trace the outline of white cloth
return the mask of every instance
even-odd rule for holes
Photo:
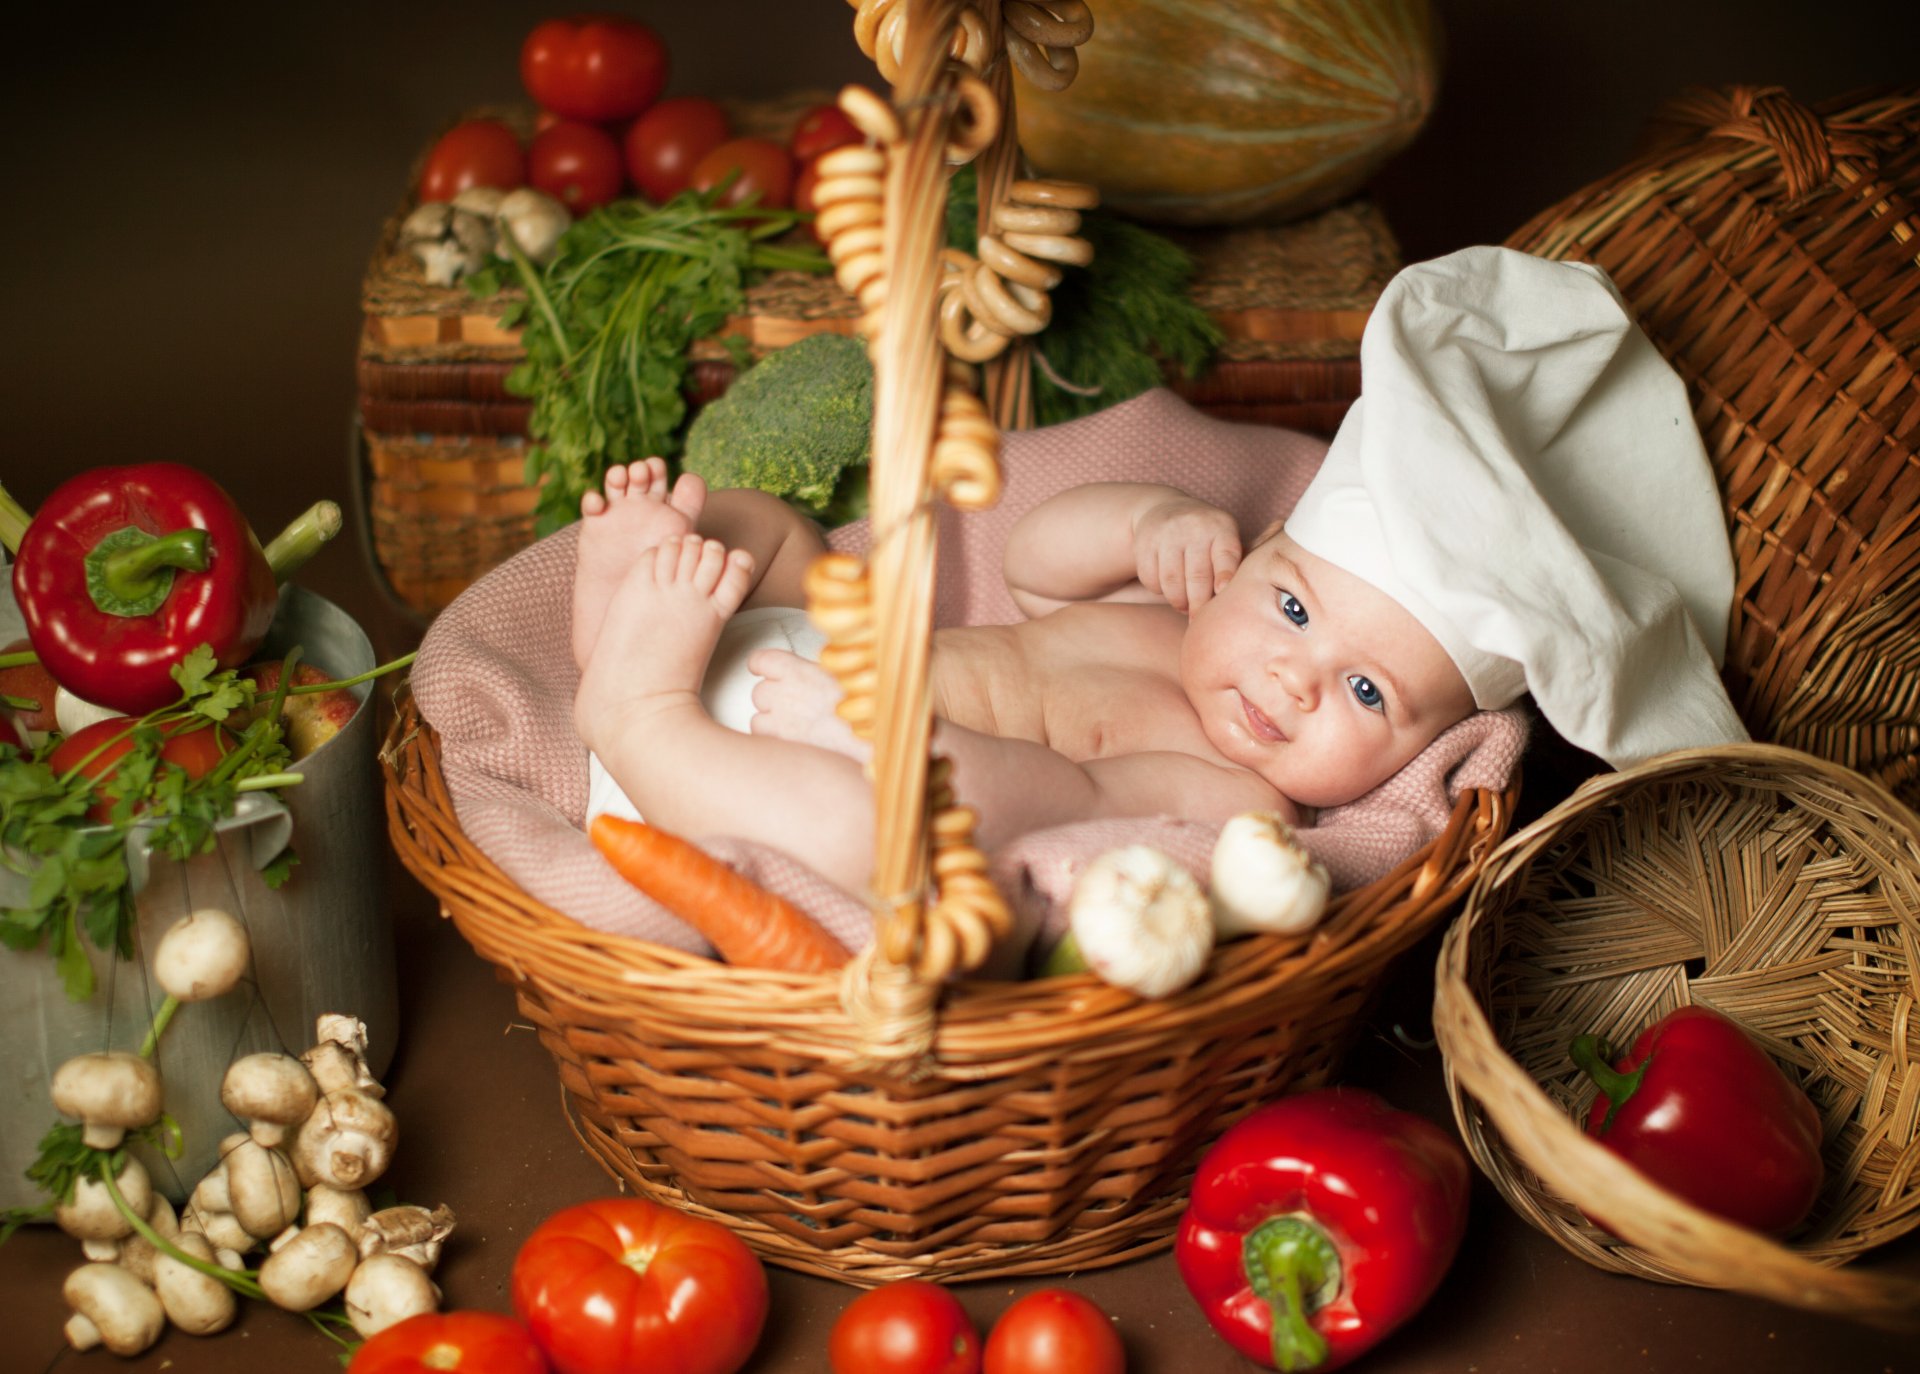
[[[1681,380],[1644,335],[1602,269],[1587,264],[1554,262],[1504,248],[1477,247],[1406,268],[1388,284],[1369,319],[1361,345],[1362,392],[1284,528],[1303,548],[1376,585],[1414,614],[1452,656],[1482,708],[1500,708],[1530,690],[1544,717],[1567,739],[1620,768],[1673,749],[1747,739],[1719,676],[1733,592],[1733,564],[1722,503]]]
[[[746,734],[755,710],[750,696],[761,677],[746,667],[748,656],[762,648],[786,649],[816,662],[826,637],[810,623],[804,610],[770,605],[736,613],[723,628],[702,684],[701,701],[716,722]],[[589,827],[596,816],[606,814],[637,821],[641,818],[636,808],[597,757],[589,753],[589,787],[586,822]]]

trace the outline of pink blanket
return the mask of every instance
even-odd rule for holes
[[[433,622],[412,675],[421,714],[439,731],[443,771],[464,833],[531,896],[596,928],[699,953],[708,947],[687,925],[618,878],[581,831],[587,796],[587,756],[570,723],[577,676],[569,650],[570,599],[577,526],[533,545],[474,584]],[[1065,487],[1090,481],[1163,481],[1235,513],[1247,539],[1291,509],[1325,453],[1325,441],[1289,431],[1213,420],[1162,389],[1070,424],[1004,436],[1005,492],[996,509],[969,515],[941,510],[936,624],[1008,623],[1020,618],[999,574],[1006,531],[1023,512]],[[1511,709],[1474,715],[1445,733],[1395,777],[1355,803],[1326,811],[1300,838],[1328,867],[1338,890],[1362,885],[1385,873],[1439,833],[1462,790],[1507,786],[1526,741],[1525,716]],[[1171,817],[1079,823],[1026,835],[995,856],[995,876],[1021,912],[1023,933],[1058,931],[1066,897],[1083,863],[1106,849],[1134,841],[1161,847],[1204,879],[1216,827]],[[764,886],[811,912],[850,949],[863,948],[873,933],[867,907],[781,851],[729,837],[700,837],[702,845]],[[832,532],[835,548],[863,552],[870,533],[863,521]],[[1023,951],[1008,950],[1007,968]]]

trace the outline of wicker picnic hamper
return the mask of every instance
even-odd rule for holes
[[[1806,108],[1775,89],[1691,95],[1672,108],[1659,144],[1640,160],[1541,215],[1508,240],[1516,248],[1603,264],[1689,386],[1732,521],[1737,574],[1726,679],[1759,745],[1675,754],[1594,782],[1506,843],[1480,875],[1440,957],[1435,1014],[1457,1118],[1477,1159],[1516,1210],[1577,1256],[1621,1273],[1732,1289],[1884,1323],[1920,1323],[1920,1285],[1830,1267],[1920,1224],[1920,821],[1910,808],[1920,793],[1920,388],[1919,91],[1904,90]],[[1780,1246],[1699,1213],[1650,1185],[1579,1131],[1573,1114],[1592,1099],[1566,1055],[1575,1033],[1626,1038],[1673,1007],[1696,1000],[1740,1020],[1803,1083],[1824,1116],[1828,1184],[1807,1227]],[[1586,1223],[1581,1206],[1599,1209],[1624,1240]]]
[[[983,219],[1070,237],[1076,188],[1016,179],[1007,58],[1069,73],[1086,7],[1072,2],[967,6],[956,0],[865,0],[855,28],[893,86],[893,99],[844,97],[876,147],[846,151],[848,180],[822,201],[837,209],[833,255],[858,299],[877,368],[871,566],[822,560],[813,609],[855,705],[870,692],[876,813],[875,943],[839,977],[741,969],[590,929],[528,897],[462,834],[438,764],[433,730],[404,702],[387,747],[389,829],[400,855],[479,952],[497,965],[556,1061],[569,1117],[587,1149],[635,1191],[727,1223],[771,1262],[857,1284],[1068,1271],[1121,1262],[1170,1242],[1197,1154],[1225,1127],[1274,1094],[1327,1082],[1387,965],[1441,920],[1507,827],[1514,795],[1475,790],[1462,795],[1443,834],[1379,881],[1341,897],[1309,936],[1251,938],[1222,947],[1196,986],[1150,1002],[1083,975],[1026,982],[967,980],[1007,913],[968,840],[971,815],[947,805],[941,765],[929,760],[926,690],[934,551],[932,496],[977,506],[993,500],[995,431],[1024,412],[1022,344],[988,337],[996,291],[1035,315],[1034,295],[973,279],[979,266],[941,252],[941,226],[949,145],[978,147]],[[985,361],[983,399],[948,349]]]
[[[1516,1211],[1572,1253],[1599,1267],[1641,1277],[1725,1288],[1871,1321],[1920,1328],[1920,1281],[1833,1267],[1920,1224],[1920,816],[1854,771],[1793,749],[1760,744],[1677,752],[1590,782],[1555,810],[1510,839],[1484,868],[1442,948],[1434,1017],[1458,1122],[1475,1158]],[[1739,1022],[1805,1087],[1823,1117],[1827,1179],[1811,1219],[1783,1245],[1699,1211],[1654,1185],[1579,1129],[1594,1090],[1567,1056],[1574,1036],[1593,1032],[1620,1046],[1668,1011],[1691,1002],[1710,1006]],[[1615,1235],[1588,1222],[1583,1211],[1604,1216]]]
[[[362,282],[363,327],[357,350],[357,425],[351,458],[358,519],[377,583],[397,607],[424,622],[475,579],[533,540],[536,493],[523,480],[531,403],[506,389],[506,378],[524,357],[518,332],[497,325],[503,301],[519,298],[511,287],[499,299],[477,300],[462,286],[430,286],[399,240],[408,200],[384,224]],[[1166,232],[1196,264],[1188,295],[1217,325],[1224,337],[1211,365],[1197,378],[1171,377],[1171,386],[1196,407],[1220,418],[1280,425],[1330,435],[1359,391],[1358,342],[1371,303],[1400,265],[1398,247],[1379,207],[1362,197],[1287,226]],[[855,331],[861,307],[832,276],[776,271],[748,286],[744,311],[690,349],[686,391],[695,407],[723,392],[736,371],[730,347],[743,345],[757,357],[819,330]],[[801,109],[831,97],[805,90],[775,99],[730,104],[736,129],[782,139]],[[487,110],[473,113],[513,119],[526,112]]]

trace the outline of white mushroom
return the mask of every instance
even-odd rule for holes
[[[1329,872],[1298,843],[1288,822],[1276,812],[1260,811],[1235,816],[1224,825],[1215,843],[1211,862],[1210,891],[1216,935],[1220,940],[1255,932],[1292,934],[1311,928],[1324,912],[1330,891]]]
[[[385,1172],[397,1143],[397,1123],[391,1110],[375,1097],[353,1088],[329,1092],[301,1126],[291,1155],[302,1185],[322,1184],[339,1189],[362,1188]]]
[[[344,1303],[348,1316],[359,1335],[368,1338],[406,1318],[435,1310],[441,1294],[425,1271],[412,1261],[393,1254],[379,1254],[361,1261],[347,1284]]]
[[[445,1240],[455,1229],[455,1215],[448,1206],[442,1204],[430,1211],[417,1205],[402,1205],[383,1209],[367,1218],[356,1237],[360,1257],[367,1258],[382,1253],[396,1254],[414,1261],[430,1274],[435,1268]]]
[[[158,1074],[151,1062],[136,1054],[112,1051],[83,1054],[66,1060],[56,1071],[51,1082],[51,1097],[57,1110],[84,1122],[83,1142],[92,1148],[106,1150],[119,1146],[127,1130],[147,1125],[159,1117],[162,1105],[161,1087]]]
[[[495,251],[498,256],[510,257],[509,238],[534,264],[545,265],[555,256],[561,239],[573,223],[573,217],[565,205],[555,197],[533,187],[523,187],[508,193],[494,211],[497,229]]]
[[[327,1223],[338,1225],[357,1238],[359,1227],[371,1216],[372,1208],[366,1192],[360,1189],[342,1190],[323,1184],[315,1184],[309,1188],[306,1199],[305,1218],[308,1225]]]
[[[373,1076],[366,1061],[368,1038],[365,1022],[344,1014],[328,1013],[317,1018],[315,1044],[301,1056],[323,1095],[345,1088],[356,1089],[376,1098],[384,1097],[384,1089]]]
[[[306,1065],[288,1054],[260,1051],[232,1062],[223,1078],[220,1101],[235,1116],[247,1122],[251,1137],[262,1146],[275,1147],[283,1144],[290,1130],[308,1118],[318,1101],[319,1089]]]
[[[224,1329],[234,1321],[237,1310],[235,1292],[225,1283],[161,1251],[154,1259],[154,1287],[168,1319],[179,1329],[193,1335],[211,1335]],[[207,1263],[215,1263],[215,1249],[203,1235],[186,1233],[174,1243],[181,1252]]]
[[[258,1281],[269,1300],[288,1311],[306,1311],[340,1294],[361,1261],[349,1232],[330,1222],[306,1225],[278,1246],[259,1268]]]
[[[233,1213],[226,1159],[243,1144],[251,1143],[249,1135],[237,1133],[225,1137],[220,1144],[221,1159],[195,1187],[181,1219],[182,1231],[204,1234],[218,1252],[225,1251],[243,1254],[256,1246],[257,1238],[248,1232]]]
[[[297,1218],[302,1200],[302,1189],[293,1166],[282,1150],[265,1147],[249,1137],[224,1157],[226,1187],[232,1214],[248,1235],[262,1239],[276,1235]]]
[[[96,1262],[81,1266],[67,1275],[62,1293],[73,1314],[65,1324],[65,1334],[73,1349],[83,1352],[103,1343],[113,1352],[126,1357],[140,1354],[154,1343],[164,1329],[166,1317],[160,1298],[131,1274],[117,1265]]]
[[[54,704],[55,718],[58,730],[62,735],[71,736],[101,720],[114,718],[123,715],[120,711],[80,698],[63,687],[56,687]]]
[[[1193,876],[1169,855],[1145,845],[1130,845],[1098,855],[1077,879],[1069,903],[1071,949],[1057,950],[1048,970],[1066,972],[1074,955],[1105,981],[1147,997],[1165,996],[1191,983],[1203,968],[1213,946],[1214,932],[1206,896]]]
[[[401,223],[400,244],[420,262],[426,281],[436,285],[449,286],[485,266],[491,255],[494,230],[491,218],[442,202],[424,202]]]
[[[96,1174],[86,1173],[77,1176],[70,1200],[55,1205],[54,1220],[64,1232],[83,1241],[88,1259],[111,1261],[119,1255],[119,1239],[133,1233],[133,1224],[114,1202],[104,1181]],[[138,1160],[128,1156],[115,1178],[115,1185],[135,1214],[143,1216],[152,1203],[153,1194],[148,1173]]]
[[[163,989],[180,1002],[204,1001],[221,995],[233,988],[244,975],[250,958],[250,940],[245,926],[229,912],[216,907],[202,907],[175,922],[160,938],[153,954],[153,973]]]
[[[122,1239],[117,1262],[149,1286],[154,1282],[154,1259],[158,1251],[153,1243],[137,1232]],[[180,1225],[173,1205],[164,1194],[155,1191],[145,1216],[148,1226],[166,1241],[174,1242],[180,1234]]]
[[[454,209],[467,211],[488,218],[496,217],[507,191],[501,187],[476,185],[464,188],[453,197],[450,203]]]

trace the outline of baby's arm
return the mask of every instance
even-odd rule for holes
[[[1188,613],[1210,599],[1238,565],[1241,549],[1236,523],[1226,513],[1169,486],[1141,483],[1092,483],[1070,488],[1041,503],[1017,521],[1008,538],[1003,571],[1015,603],[1032,619],[1076,601],[1161,601]]]
[[[1037,742],[991,736],[936,718],[932,750],[951,759],[956,797],[979,811],[978,842],[989,851],[1024,834],[1049,827],[1100,818],[1172,815],[1192,820],[1221,822],[1248,810],[1277,810],[1294,823],[1300,819],[1295,805],[1255,774],[1176,752],[1141,753],[1077,762]]]

